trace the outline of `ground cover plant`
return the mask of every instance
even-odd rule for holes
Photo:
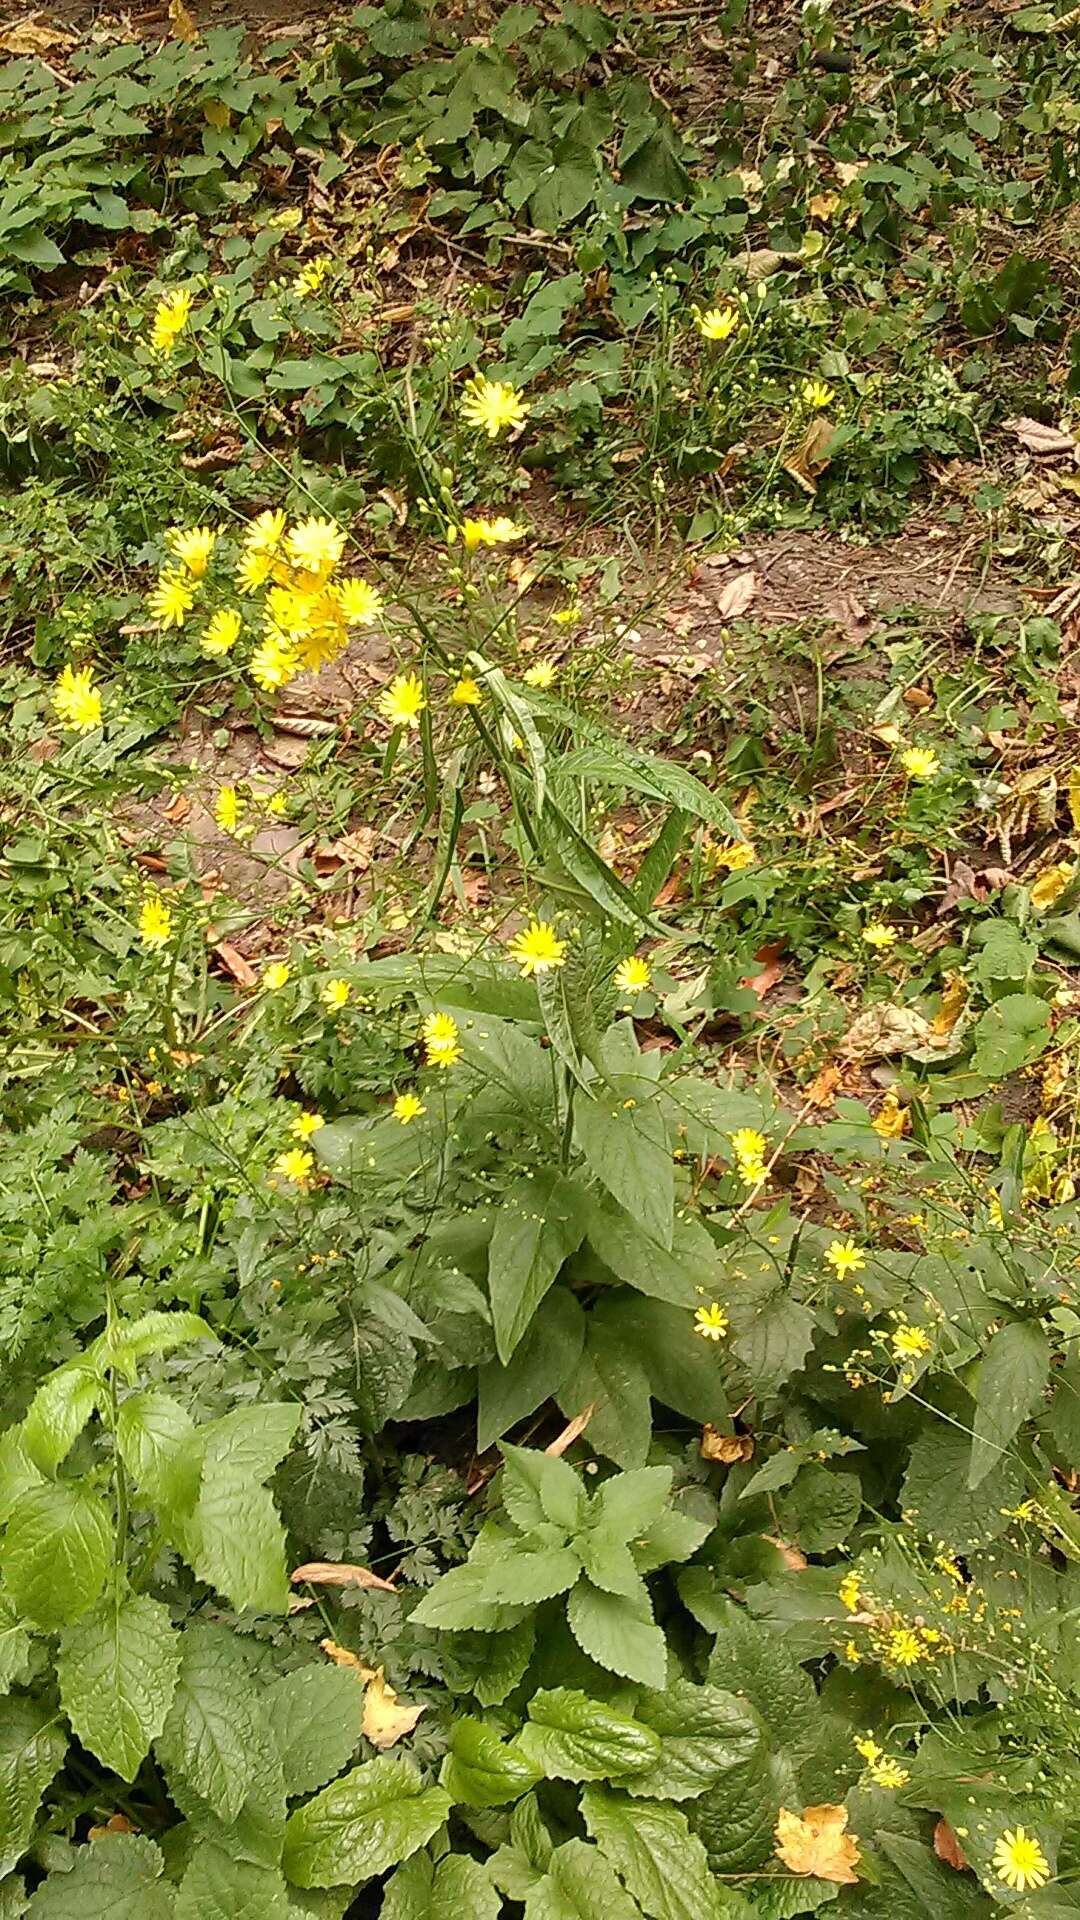
[[[161,21],[33,15],[0,30],[3,743],[0,772],[0,1920],[361,1920],[750,1920],[970,1920],[1080,1913],[1078,1100],[1080,912],[1077,633],[1076,21],[1067,9],[954,5],[431,8],[406,0],[330,15],[212,20],[175,0]]]

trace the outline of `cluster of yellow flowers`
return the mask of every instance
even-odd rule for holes
[[[951,1650],[951,1643],[942,1630],[921,1620],[909,1622],[885,1605],[864,1588],[859,1574],[852,1569],[841,1578],[836,1591],[842,1606],[852,1618],[851,1623],[867,1628],[869,1650],[882,1666],[900,1672],[926,1661],[931,1661]],[[863,1651],[853,1638],[848,1638],[843,1648],[846,1659],[854,1666],[863,1659]]]
[[[734,1170],[741,1183],[752,1190],[764,1184],[768,1176],[768,1171],[765,1161],[768,1143],[766,1137],[755,1128],[739,1128],[732,1133],[731,1142],[735,1163]]]
[[[323,1117],[315,1111],[302,1110],[290,1121],[289,1132],[301,1145],[286,1149],[276,1156],[270,1170],[271,1185],[281,1178],[302,1191],[310,1185],[315,1171],[315,1159],[305,1143],[326,1124]]]
[[[874,1784],[880,1787],[893,1790],[901,1788],[910,1781],[910,1771],[896,1760],[888,1756],[870,1732],[853,1738],[856,1750],[866,1762],[867,1770]]]

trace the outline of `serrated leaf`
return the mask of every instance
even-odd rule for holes
[[[173,1698],[180,1665],[180,1640],[165,1606],[145,1596],[126,1595],[119,1603],[111,1593],[100,1608],[64,1634],[56,1664],[62,1705],[79,1739],[106,1767],[132,1782],[155,1737],[161,1732]]]
[[[665,1249],[671,1249],[674,1219],[674,1170],[663,1114],[656,1100],[646,1099],[631,1106],[633,1084],[630,1076],[619,1076],[612,1091],[602,1087],[591,1101],[577,1100],[574,1112],[574,1131],[592,1173],[649,1237]]]
[[[482,1627],[481,1608],[496,1606],[532,1606],[567,1590],[580,1574],[580,1559],[566,1547],[508,1551],[495,1563],[471,1561],[446,1573],[437,1581],[410,1616],[418,1624],[446,1629],[466,1629]]]
[[[610,1865],[598,1850],[579,1840],[571,1839],[552,1853],[547,1873],[525,1895],[524,1920],[641,1920],[641,1909],[624,1888]]]
[[[650,1687],[662,1687],[666,1678],[667,1652],[665,1638],[653,1619],[651,1605],[643,1581],[638,1595],[606,1592],[583,1577],[571,1592],[567,1613],[568,1622],[576,1640],[588,1656],[606,1669]]]
[[[561,758],[560,773],[574,778],[590,780],[622,790],[637,791],[699,819],[727,837],[738,837],[740,830],[730,810],[698,778],[676,762],[637,751],[612,736],[601,736],[600,728],[583,726],[580,716],[571,709],[545,695],[543,709],[564,720],[579,735],[593,733],[597,743],[578,748]]]
[[[406,1859],[431,1838],[450,1812],[451,1798],[439,1787],[425,1787],[417,1769],[404,1759],[381,1756],[345,1775],[291,1815],[287,1823],[283,1864],[287,1877],[300,1887],[356,1885]]]
[[[758,1718],[732,1693],[714,1686],[699,1686],[680,1678],[669,1688],[641,1693],[635,1704],[635,1716],[653,1729],[661,1738],[661,1753],[653,1768],[623,1783],[623,1790],[635,1796],[675,1801],[695,1799],[723,1777],[743,1791],[746,1776],[767,1772],[767,1750]]]
[[[667,1467],[645,1467],[619,1473],[606,1480],[592,1497],[589,1523],[610,1529],[614,1537],[626,1542],[646,1532],[667,1508],[672,1489],[673,1471]]]
[[[764,1397],[775,1393],[802,1368],[813,1343],[815,1320],[809,1309],[786,1294],[777,1294],[761,1303],[747,1330],[732,1343],[732,1351],[745,1368],[755,1393]]]
[[[730,1600],[717,1600],[716,1633],[708,1671],[709,1683],[748,1699],[780,1750],[795,1744],[812,1730],[818,1713],[817,1694],[809,1675],[789,1654],[780,1635],[752,1617]]]
[[[43,1483],[43,1476],[30,1458],[23,1443],[21,1425],[8,1429],[0,1438],[0,1525],[6,1524],[15,1505],[22,1494]]]
[[[591,1194],[586,1228],[589,1245],[617,1279],[639,1292],[683,1310],[700,1304],[702,1279],[700,1264],[685,1256],[678,1224],[675,1228],[670,1249],[647,1236],[640,1223],[608,1194]]]
[[[1024,1494],[1024,1476],[1018,1464],[1009,1456],[999,1456],[976,1490],[967,1486],[972,1446],[965,1432],[934,1422],[919,1434],[912,1446],[899,1500],[906,1517],[922,1532],[946,1544],[950,1550],[964,1552],[988,1545],[1000,1536],[1009,1526],[1008,1509],[1016,1506]]]
[[[594,1700],[579,1690],[563,1688],[538,1692],[528,1704],[529,1720],[516,1739],[520,1750],[542,1775],[579,1782],[623,1778],[645,1772],[656,1764],[662,1750],[659,1737],[632,1716]]]
[[[785,1540],[808,1553],[820,1554],[832,1551],[844,1541],[858,1521],[862,1505],[861,1484],[856,1474],[832,1471],[816,1462],[801,1469],[790,1489],[776,1504],[780,1533]]]
[[[187,1515],[197,1496],[201,1463],[201,1445],[196,1439],[196,1427],[185,1407],[178,1400],[157,1388],[128,1396],[120,1406],[116,1423],[116,1440],[120,1455],[139,1492],[165,1516]]]
[[[301,1409],[298,1403],[261,1402],[235,1411],[199,1429],[199,1437],[203,1444],[205,1464],[227,1466],[255,1481],[264,1482],[288,1452],[300,1421]]]
[[[649,1384],[642,1364],[622,1346],[617,1329],[589,1317],[582,1359],[557,1395],[558,1405],[569,1420],[592,1406],[588,1431],[590,1446],[627,1470],[643,1464],[648,1452],[652,1426]]]
[[[579,1187],[553,1169],[545,1169],[533,1176],[518,1178],[502,1196],[490,1245],[488,1281],[497,1352],[503,1364],[507,1364],[525,1334],[536,1311],[566,1259],[579,1247],[585,1231],[585,1219]]]
[[[614,1333],[645,1371],[653,1399],[698,1422],[719,1426],[727,1419],[728,1405],[720,1363],[714,1346],[695,1334],[692,1313],[686,1305],[673,1305],[659,1298],[649,1298],[620,1289],[603,1296],[593,1305],[590,1316]]]
[[[70,1872],[51,1874],[36,1890],[29,1908],[30,1920],[174,1920],[173,1889],[162,1879],[163,1863],[161,1852],[149,1839],[137,1834],[110,1834],[77,1849]]]
[[[582,1797],[581,1811],[589,1833],[651,1920],[723,1920],[725,1905],[722,1893],[710,1873],[702,1841],[691,1833],[685,1816],[675,1808],[634,1799],[600,1788],[588,1787]]]
[[[1050,1369],[1050,1347],[1045,1332],[1035,1320],[1007,1324],[993,1336],[979,1364],[975,1393],[976,1404],[968,1488],[976,1489],[1007,1452],[1023,1422],[1041,1407]]]
[[[112,1560],[113,1530],[109,1509],[86,1483],[70,1482],[47,1482],[22,1494],[12,1509],[8,1522],[3,1552],[5,1579],[12,1599],[22,1615],[48,1631],[74,1622],[92,1607],[102,1591]]]
[[[282,1762],[288,1796],[309,1794],[329,1782],[353,1757],[359,1740],[364,1701],[364,1682],[356,1670],[345,1665],[303,1667],[282,1676],[265,1694],[263,1704]]]
[[[175,1920],[289,1920],[290,1908],[288,1889],[279,1871],[231,1858],[228,1853],[212,1843],[202,1841],[194,1849],[175,1900]]]
[[[585,1317],[574,1295],[566,1286],[555,1286],[546,1294],[507,1366],[495,1360],[478,1370],[477,1451],[484,1452],[507,1431],[557,1393],[580,1360],[585,1338]]]
[[[40,1800],[63,1763],[68,1743],[52,1712],[25,1698],[9,1698],[0,1703],[0,1878],[14,1868],[29,1845]]]
[[[169,1352],[202,1339],[217,1343],[217,1336],[207,1322],[194,1312],[153,1310],[128,1323],[118,1322],[108,1329],[102,1339],[102,1352],[109,1362],[133,1377],[139,1359]]]
[[[199,1434],[203,1442],[202,1480],[194,1515],[185,1530],[184,1554],[199,1577],[225,1595],[238,1610],[249,1607],[268,1612],[286,1612],[289,1598],[284,1532],[270,1493],[257,1483],[273,1470],[291,1442],[301,1412],[298,1406],[265,1403],[230,1414]]]
[[[156,1748],[171,1786],[185,1778],[226,1825],[237,1817],[252,1783],[260,1737],[259,1694],[234,1637],[226,1629],[195,1622],[183,1631],[179,1674],[172,1704]]]
[[[82,1359],[60,1368],[45,1380],[34,1395],[21,1429],[22,1445],[29,1460],[44,1474],[53,1475],[94,1411],[104,1383],[97,1369]]]
[[[480,1863],[466,1855],[448,1855],[436,1867],[427,1853],[417,1853],[396,1871],[387,1883],[380,1912],[380,1920],[498,1920],[503,1903]]]
[[[250,1782],[243,1802],[235,1818],[226,1824],[183,1774],[170,1776],[171,1794],[186,1821],[200,1836],[226,1853],[229,1858],[269,1869],[280,1865],[286,1818],[286,1799],[283,1770],[275,1745],[260,1720],[250,1758]]]
[[[518,1741],[505,1742],[492,1727],[477,1719],[466,1716],[455,1721],[450,1746],[440,1777],[440,1783],[455,1802],[477,1807],[501,1806],[518,1800],[543,1778],[543,1768],[525,1754]]]
[[[503,1445],[504,1468],[500,1488],[503,1504],[512,1521],[523,1533],[549,1522],[560,1527],[568,1534],[576,1533],[584,1522],[587,1500],[580,1478],[567,1461],[539,1450]]]

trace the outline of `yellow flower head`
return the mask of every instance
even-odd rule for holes
[[[910,1780],[910,1772],[892,1757],[883,1756],[869,1762],[869,1771],[874,1784],[884,1789],[895,1790],[904,1787]]]
[[[149,600],[149,608],[156,625],[163,630],[182,627],[194,603],[194,591],[183,574],[171,569],[165,569],[161,573]]]
[[[572,602],[564,607],[553,612],[550,616],[553,624],[563,627],[571,627],[580,623],[584,616],[582,607],[576,602]]]
[[[459,1041],[459,1029],[452,1015],[436,1012],[425,1017],[421,1027],[421,1038],[424,1044],[426,1064],[442,1069],[451,1067],[463,1056]]]
[[[1013,1891],[1022,1892],[1044,1886],[1050,1878],[1049,1862],[1037,1838],[1027,1833],[1024,1827],[1018,1825],[1013,1831],[1006,1830],[996,1843],[992,1857],[992,1866],[998,1878]]]
[[[380,697],[378,703],[379,712],[385,720],[395,728],[419,728],[420,716],[427,704],[422,680],[415,674],[400,674],[393,680]]]
[[[295,643],[274,629],[269,629],[252,655],[247,669],[255,681],[264,691],[274,691],[289,683],[301,669],[301,663]]]
[[[289,560],[298,570],[320,577],[328,576],[339,563],[347,540],[347,532],[329,519],[312,516],[296,523],[286,535],[285,546]]]
[[[700,1307],[695,1310],[694,1319],[694,1332],[709,1341],[718,1342],[726,1336],[729,1328],[728,1315],[719,1303],[714,1302],[707,1307]]]
[[[212,656],[223,656],[230,652],[241,632],[242,620],[240,613],[233,608],[221,608],[213,614],[201,639],[201,645],[204,652]]]
[[[520,427],[527,417],[529,409],[516,388],[499,380],[494,382],[481,375],[476,375],[467,382],[464,390],[461,409],[463,419],[470,425],[486,433],[491,440],[497,439],[505,430]]]
[[[940,762],[935,752],[930,748],[910,747],[900,755],[902,770],[912,779],[922,781],[931,779],[940,771]]]
[[[853,1736],[853,1743],[856,1750],[867,1763],[874,1763],[883,1758],[884,1751],[871,1734],[867,1734],[860,1736]]]
[[[289,804],[289,796],[283,787],[272,794],[265,800],[265,811],[274,818],[282,818],[287,815]]]
[[[463,675],[451,690],[449,698],[451,704],[462,706],[478,706],[482,699],[482,691],[476,679],[469,675]]]
[[[740,316],[736,308],[730,306],[724,307],[714,307],[703,312],[695,306],[692,310],[695,327],[702,338],[712,342],[723,342],[738,330],[740,323]]]
[[[342,618],[348,626],[365,627],[374,623],[382,613],[383,603],[381,596],[377,590],[360,577],[350,576],[333,587],[333,596]]]
[[[220,787],[215,803],[214,814],[216,823],[221,831],[231,836],[236,834],[243,810],[243,802],[235,786],[227,785]]]
[[[759,1159],[764,1156],[768,1145],[766,1136],[755,1128],[742,1127],[734,1130],[731,1136],[732,1150],[737,1160]]]
[[[896,1628],[889,1635],[885,1649],[885,1658],[895,1666],[903,1667],[914,1665],[926,1657],[926,1651],[915,1632],[909,1628]]]
[[[244,550],[236,567],[235,578],[239,591],[245,594],[254,593],[267,582],[274,567],[274,557],[268,549],[253,547]]]
[[[244,534],[244,547],[246,551],[273,554],[277,552],[285,535],[287,517],[284,509],[266,509],[248,524]]]
[[[890,1341],[895,1358],[915,1358],[927,1353],[931,1346],[931,1340],[925,1329],[919,1326],[904,1324],[896,1328],[890,1337]]]
[[[165,541],[170,550],[193,577],[200,578],[205,574],[217,537],[215,530],[207,525],[189,529],[173,528],[165,534]]]
[[[321,989],[320,997],[324,1006],[331,1011],[339,1011],[347,1005],[351,995],[351,986],[348,981],[340,978],[331,978]]]
[[[177,288],[167,292],[158,303],[153,316],[151,342],[154,351],[167,355],[171,352],[178,337],[187,328],[192,306],[192,295],[187,289]]]
[[[556,677],[556,669],[553,663],[548,661],[539,661],[527,670],[523,676],[525,683],[539,690],[548,690],[553,684]]]
[[[645,959],[636,955],[630,955],[619,964],[614,975],[615,983],[621,992],[628,994],[635,994],[647,989],[651,983],[651,968]]]
[[[309,261],[297,274],[291,284],[291,292],[299,298],[310,297],[319,291],[334,265],[333,257],[328,254],[322,254]]]
[[[508,952],[518,966],[523,977],[534,976],[561,968],[565,963],[569,944],[558,938],[552,924],[533,917],[525,929],[518,933],[508,944]]]
[[[861,1585],[858,1575],[854,1571],[850,1571],[840,1580],[837,1591],[839,1600],[847,1612],[855,1612],[860,1609],[861,1595]]]
[[[812,410],[825,410],[834,398],[834,389],[822,380],[805,380],[800,387],[801,398],[805,406]]]
[[[870,921],[862,930],[862,939],[865,944],[877,949],[886,949],[892,946],[899,937],[896,929],[881,921]]]
[[[301,1188],[307,1185],[314,1170],[315,1163],[312,1153],[301,1148],[293,1148],[283,1152],[274,1160],[271,1171],[275,1175]]]
[[[290,977],[290,968],[287,962],[277,961],[269,964],[264,970],[261,983],[264,989],[268,991],[278,991],[286,985]]]
[[[427,1110],[425,1106],[414,1093],[404,1093],[397,1096],[393,1103],[392,1111],[394,1116],[402,1126],[408,1125],[415,1119],[423,1115]]]
[[[141,905],[138,922],[138,929],[143,946],[149,951],[159,950],[168,944],[172,932],[172,918],[170,909],[157,892],[150,892],[145,897]]]
[[[825,1252],[825,1260],[833,1268],[837,1278],[843,1280],[849,1273],[858,1272],[866,1267],[866,1257],[850,1236],[844,1241],[834,1240]]]
[[[77,732],[91,732],[102,725],[102,700],[100,691],[93,683],[92,668],[76,669],[69,665],[62,669],[52,688],[52,702],[59,724],[66,729]]]
[[[525,537],[527,529],[504,515],[493,518],[465,518],[462,527],[462,539],[466,550],[473,550],[481,546],[493,546],[515,542]]]
[[[292,1136],[301,1140],[307,1140],[316,1132],[322,1129],[326,1123],[322,1116],[313,1111],[302,1111],[291,1120],[289,1130]]]

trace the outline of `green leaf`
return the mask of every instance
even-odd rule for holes
[[[525,1896],[524,1920],[641,1920],[641,1909],[627,1892],[602,1854],[581,1840],[572,1839],[553,1852],[546,1874]]]
[[[811,1731],[818,1712],[816,1691],[809,1676],[789,1655],[780,1636],[748,1615],[731,1600],[718,1601],[717,1633],[709,1663],[708,1679],[711,1684],[748,1698],[779,1749],[787,1748]]]
[[[606,918],[631,928],[655,930],[655,924],[651,916],[616,873],[577,829],[549,795],[546,802],[541,822],[545,847],[553,856]],[[540,976],[540,984],[551,979],[550,975]]]
[[[593,1100],[577,1100],[574,1111],[574,1133],[592,1173],[649,1237],[665,1249],[671,1249],[674,1219],[674,1169],[663,1114],[657,1102],[647,1099],[633,1106],[625,1103],[634,1097],[631,1076],[619,1076],[612,1091],[601,1088]]]
[[[560,775],[593,781],[621,790],[631,789],[701,820],[730,839],[740,837],[740,829],[726,805],[693,774],[674,761],[635,750],[596,727],[588,727],[572,709],[546,695],[536,705],[571,727],[579,735],[593,733],[594,743],[570,752],[560,761]]]
[[[683,1236],[683,1223],[676,1221],[670,1248],[647,1236],[636,1219],[606,1194],[589,1195],[586,1230],[590,1247],[618,1280],[644,1294],[679,1308],[692,1309],[701,1302],[701,1270],[693,1262]],[[690,1316],[685,1317],[685,1326],[692,1327]]]
[[[511,1428],[559,1392],[581,1358],[585,1337],[585,1315],[568,1287],[556,1286],[546,1294],[507,1366],[494,1360],[479,1370],[477,1450],[482,1453]]]
[[[747,1330],[732,1342],[732,1351],[745,1368],[755,1393],[763,1397],[774,1394],[802,1369],[813,1342],[815,1319],[810,1309],[785,1294],[776,1294],[762,1303],[756,1310]]]
[[[579,1187],[553,1169],[545,1169],[532,1176],[521,1176],[503,1194],[490,1244],[488,1281],[497,1351],[502,1364],[507,1364],[524,1336],[539,1305],[556,1278],[563,1262],[579,1247],[585,1231],[585,1216]]]
[[[544,1768],[525,1755],[518,1741],[504,1742],[494,1729],[478,1719],[466,1716],[454,1722],[450,1750],[443,1764],[439,1782],[454,1802],[477,1807],[500,1806],[518,1800],[544,1777]]]
[[[20,1876],[10,1875],[0,1880],[0,1920],[23,1920],[29,1904],[29,1896],[26,1891],[24,1883]]]
[[[431,1838],[450,1812],[451,1798],[439,1787],[425,1787],[417,1769],[409,1761],[384,1755],[346,1774],[291,1815],[286,1826],[284,1866],[287,1877],[300,1887],[357,1885],[407,1858]]]
[[[128,1396],[120,1406],[116,1423],[116,1441],[122,1459],[140,1493],[165,1517],[188,1515],[197,1495],[201,1462],[201,1443],[196,1440],[196,1427],[185,1407],[178,1400],[156,1388]]]
[[[610,1330],[646,1372],[652,1398],[695,1421],[721,1426],[728,1414],[728,1404],[716,1348],[695,1334],[690,1302],[674,1306],[661,1299],[643,1297],[620,1289],[599,1299],[592,1308],[590,1318]]]
[[[667,1664],[667,1650],[664,1636],[655,1623],[644,1582],[637,1595],[604,1591],[585,1578],[574,1587],[568,1605],[568,1622],[578,1644],[598,1664],[620,1675],[651,1687],[664,1686]]]
[[[201,1841],[193,1852],[176,1897],[175,1920],[289,1920],[290,1906],[287,1885],[278,1871],[231,1858],[228,1853],[212,1843]]]
[[[801,1469],[789,1491],[776,1505],[781,1536],[807,1553],[819,1554],[832,1551],[844,1541],[858,1521],[862,1503],[861,1485],[857,1476],[849,1472],[833,1472],[818,1462]]]
[[[536,1450],[505,1445],[501,1449],[505,1462],[500,1489],[504,1507],[515,1525],[524,1533],[548,1523],[560,1527],[568,1534],[576,1533],[584,1523],[588,1503],[580,1477],[565,1459]]]
[[[364,1685],[354,1668],[332,1665],[303,1667],[281,1676],[267,1691],[263,1704],[282,1762],[288,1796],[311,1794],[334,1777],[353,1758],[361,1731]]]
[[[285,1613],[290,1595],[285,1562],[285,1536],[270,1493],[256,1483],[270,1473],[289,1445],[300,1417],[299,1406],[262,1404],[231,1414],[204,1431],[202,1482],[195,1511],[186,1533],[184,1553],[198,1576],[226,1596],[235,1608]]]
[[[259,1693],[234,1636],[227,1629],[195,1621],[185,1628],[182,1638],[180,1669],[172,1704],[155,1747],[171,1786],[185,1778],[224,1823],[236,1819],[254,1780],[257,1751],[261,1735]]]
[[[110,1509],[88,1485],[80,1482],[48,1482],[23,1493],[14,1506],[8,1522],[3,1554],[5,1579],[12,1598],[21,1613],[43,1629],[50,1630],[75,1622],[95,1604],[102,1590],[112,1561],[113,1533]]]
[[[651,1436],[651,1404],[648,1379],[641,1362],[623,1348],[617,1329],[589,1316],[584,1351],[577,1366],[557,1395],[558,1404],[567,1418],[573,1418],[590,1405],[594,1409],[589,1424],[589,1442],[595,1450],[627,1469],[644,1464]]]
[[[1024,1494],[1024,1478],[1018,1464],[1009,1456],[1000,1456],[975,1490],[968,1486],[972,1445],[965,1432],[941,1423],[931,1423],[920,1433],[911,1448],[906,1475],[901,1488],[900,1503],[908,1520],[923,1534],[945,1544],[953,1551],[968,1552],[990,1544],[1008,1528],[1007,1510],[1016,1506]]]
[[[1050,1345],[1042,1328],[1034,1319],[1006,1325],[993,1336],[979,1364],[975,1392],[976,1408],[968,1487],[976,1489],[1007,1452],[1022,1423],[1041,1407],[1050,1369]]]
[[[43,1477],[30,1458],[24,1446],[21,1425],[8,1429],[0,1438],[0,1525],[6,1523],[19,1498],[25,1493],[43,1484]]]
[[[204,1444],[204,1460],[207,1465],[227,1464],[239,1474],[261,1483],[267,1479],[288,1452],[301,1418],[301,1408],[298,1402],[261,1402],[237,1410],[199,1429],[200,1438]]]
[[[667,1508],[672,1489],[673,1471],[667,1467],[645,1467],[613,1475],[600,1486],[591,1501],[590,1525],[601,1525],[610,1530],[615,1538],[627,1542],[648,1530]]]
[[[173,1351],[182,1346],[204,1339],[217,1343],[217,1336],[207,1322],[194,1312],[154,1310],[145,1314],[133,1322],[116,1324],[103,1335],[102,1352],[109,1362],[133,1378],[139,1359]]]
[[[589,1833],[651,1920],[723,1920],[725,1905],[720,1891],[710,1874],[702,1841],[691,1833],[685,1816],[675,1808],[636,1800],[596,1787],[588,1787],[582,1797],[581,1811]]]
[[[580,1559],[568,1548],[551,1547],[535,1551],[510,1549],[494,1562],[471,1560],[441,1576],[410,1615],[417,1624],[446,1629],[483,1628],[482,1608],[495,1606],[530,1607],[569,1589],[580,1574]]]
[[[165,1606],[145,1596],[126,1595],[121,1602],[111,1592],[101,1607],[64,1634],[56,1665],[62,1705],[79,1740],[107,1767],[131,1783],[156,1737],[161,1732],[175,1692],[180,1662],[180,1640]]]
[[[677,1801],[696,1799],[722,1777],[733,1785],[733,1800],[744,1791],[747,1778],[767,1774],[767,1751],[759,1720],[748,1707],[732,1693],[711,1685],[699,1686],[680,1678],[669,1688],[641,1693],[635,1705],[635,1716],[659,1734],[663,1747],[654,1767],[624,1783],[624,1790],[634,1796]]]
[[[643,1773],[656,1765],[662,1751],[659,1736],[631,1716],[594,1700],[579,1690],[560,1689],[538,1692],[528,1705],[529,1721],[518,1736],[518,1748],[542,1775],[579,1782],[618,1779]]]
[[[53,1714],[29,1699],[10,1698],[0,1703],[0,1879],[13,1869],[29,1845],[40,1800],[63,1763],[68,1743]]]
[[[54,1474],[94,1411],[104,1383],[98,1370],[82,1359],[70,1363],[50,1375],[37,1390],[22,1425],[21,1434],[23,1447],[28,1458],[46,1475]]]
[[[541,232],[554,233],[573,223],[590,203],[595,194],[597,177],[595,152],[570,137],[556,142],[551,152],[551,158],[529,199],[529,211],[532,222]]]
[[[436,1867],[426,1853],[417,1853],[395,1872],[387,1884],[380,1912],[380,1920],[498,1920],[503,1903],[480,1863],[466,1855],[448,1855]]]
[[[16,235],[7,237],[5,243],[8,251],[17,259],[27,264],[45,268],[52,268],[65,264],[65,257],[53,241],[46,236],[40,228],[29,228]]]
[[[974,1072],[995,1081],[1018,1070],[1042,1052],[1049,1038],[1051,1011],[1047,1002],[1032,994],[1007,995],[987,1009],[975,1026],[973,1064]]]
[[[29,1907],[30,1920],[174,1920],[173,1890],[162,1878],[164,1863],[159,1849],[149,1840],[138,1834],[110,1834],[77,1849],[70,1872],[51,1874],[37,1890]]]

